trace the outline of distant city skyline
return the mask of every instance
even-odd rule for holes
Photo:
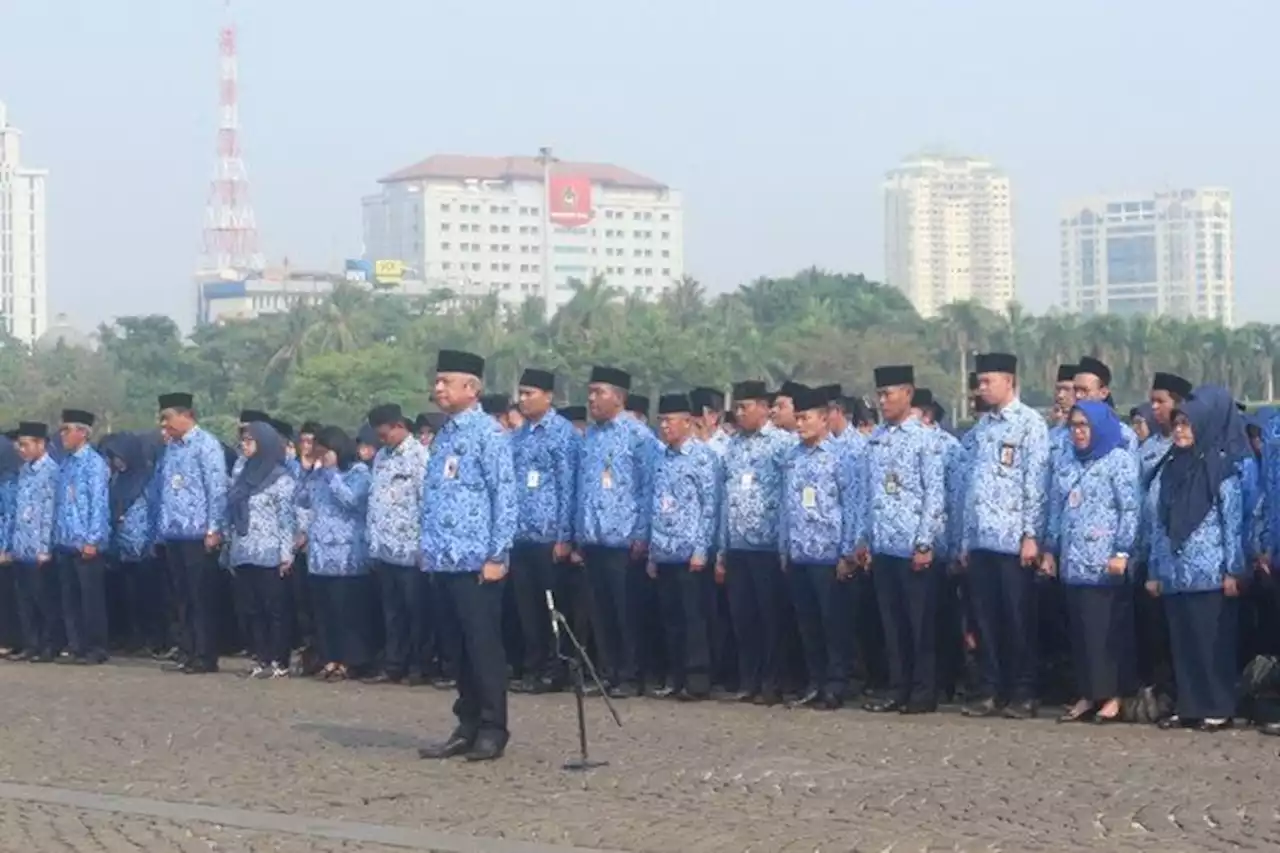
[[[750,0],[726,14],[711,5],[655,0],[621,26],[617,8],[585,0],[565,0],[556,16],[514,0],[445,4],[384,0],[358,11],[336,0],[232,1],[240,37],[239,104],[242,144],[267,263],[333,270],[361,251],[361,202],[374,178],[435,150],[501,155],[549,146],[567,160],[607,160],[660,178],[684,193],[686,271],[715,292],[812,265],[885,279],[882,177],[905,153],[925,147],[980,154],[1011,180],[1017,294],[1027,309],[1042,312],[1061,297],[1059,210],[1070,199],[1144,188],[1220,186],[1232,189],[1237,316],[1280,321],[1269,287],[1280,275],[1280,256],[1269,248],[1280,225],[1280,163],[1270,152],[1280,126],[1267,105],[1280,84],[1268,37],[1280,22],[1280,6],[1242,5],[1213,16],[1215,38],[1203,40],[1204,9],[1189,0],[1080,0],[1066,16],[1012,0],[980,0],[962,7],[915,1],[873,5],[817,0],[788,9]],[[0,94],[23,129],[29,159],[57,176],[49,188],[49,305],[85,326],[114,315],[156,311],[188,319],[218,122],[218,32],[224,4],[211,1],[131,0],[127,18],[117,5],[80,0],[10,0],[0,7]],[[1192,38],[1198,46],[1196,62],[1126,63],[1119,86],[1115,64],[1079,62],[1080,47],[1118,62],[1141,44],[1181,44]],[[900,44],[882,34],[910,32],[916,62],[904,63]],[[353,45],[377,45],[378,62],[350,62]],[[485,32],[482,60],[475,41],[448,34]],[[638,59],[660,43],[663,58]]]
[[[7,332],[26,344],[32,344],[45,332],[48,322],[47,279],[47,261],[46,170],[31,167],[23,159],[20,129],[8,123],[5,103],[0,99],[0,320]]]

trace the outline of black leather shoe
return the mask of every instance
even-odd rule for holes
[[[1162,730],[1169,730],[1190,728],[1194,728],[1198,725],[1198,721],[1185,719],[1176,715],[1173,715],[1160,719],[1157,723],[1158,728]]]
[[[1003,709],[994,699],[984,699],[965,706],[962,710],[962,714],[967,717],[980,718],[1001,717]]]
[[[824,694],[820,702],[813,706],[819,709],[831,711],[838,710],[844,706],[843,698],[830,694]]]
[[[696,702],[705,700],[709,698],[709,693],[692,691],[687,688],[684,688],[676,694],[675,698],[679,701],[684,702]]]
[[[419,674],[411,673],[404,679],[404,684],[409,687],[419,687],[427,683],[423,676]]]
[[[781,703],[782,699],[778,693],[773,691],[764,691],[753,698],[753,704],[758,706],[771,707],[775,706]]]
[[[183,674],[191,675],[212,674],[216,674],[219,670],[216,664],[212,665],[198,662],[193,662],[185,665],[184,669],[182,670]]]
[[[418,749],[419,759],[433,759],[442,760],[466,754],[471,750],[476,740],[475,736],[460,730],[455,730],[446,741]]]
[[[900,708],[899,712],[904,715],[915,715],[933,713],[937,711],[937,702],[928,700],[911,700]]]
[[[1211,733],[1215,733],[1231,729],[1234,724],[1232,719],[1229,718],[1217,721],[1202,721],[1197,728],[1199,732]]]
[[[1003,709],[1004,716],[1009,719],[1022,720],[1033,719],[1037,717],[1038,713],[1038,703],[1033,700],[1024,700],[1017,702],[1012,702]]]
[[[751,691],[743,691],[735,692],[722,697],[722,701],[729,703],[751,703],[756,700],[757,694]]]
[[[26,650],[14,652],[8,655],[6,659],[12,662],[24,662],[30,660],[32,656]],[[1280,734],[1280,730],[1276,733]]]
[[[509,738],[508,734],[504,732],[496,732],[486,731],[479,734],[470,750],[466,752],[465,757],[468,762],[477,762],[494,760],[502,757]]]
[[[456,679],[445,677],[433,679],[432,686],[440,690],[452,690],[457,687],[457,683]]]
[[[905,703],[900,702],[896,699],[888,698],[890,699],[870,700],[863,704],[863,710],[873,713],[892,713],[899,712],[905,707]]]
[[[612,699],[625,699],[634,698],[638,695],[636,687],[632,684],[628,683],[613,685],[608,686],[609,697]]]
[[[1280,722],[1272,722],[1261,725],[1258,730],[1261,734],[1271,736],[1280,736]]]
[[[822,698],[821,691],[815,688],[807,691],[797,699],[790,703],[789,707],[796,708],[812,707],[818,704]]]

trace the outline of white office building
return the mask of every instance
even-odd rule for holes
[[[909,159],[887,174],[884,185],[885,207],[885,270],[887,283],[902,291],[923,317],[934,317],[942,306],[952,302],[971,300],[1001,313],[1016,296],[1009,178],[985,159],[924,154]]]
[[[1061,304],[1066,310],[1087,315],[1104,314],[1163,316],[1220,320],[1230,326],[1234,321],[1234,248],[1231,192],[1223,188],[1200,188],[1085,198],[1066,204],[1061,215]]]
[[[26,344],[32,344],[45,332],[47,322],[46,171],[24,167],[20,157],[20,131],[8,124],[5,105],[0,101],[0,321],[9,333]]]
[[[647,297],[656,296],[684,275],[682,198],[679,192],[657,181],[614,165],[553,161],[548,169],[540,158],[437,155],[381,179],[382,191],[363,199],[365,258],[371,261],[394,260],[405,264],[405,277],[421,280],[431,288],[446,288],[463,298],[495,294],[512,306],[531,296],[543,296],[552,312],[573,295],[568,282],[602,275],[610,284]]]

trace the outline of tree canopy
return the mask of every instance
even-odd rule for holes
[[[722,387],[744,378],[842,383],[849,393],[870,393],[875,365],[914,363],[918,382],[950,406],[955,404],[965,388],[963,367],[977,351],[998,350],[1018,354],[1024,399],[1036,406],[1049,402],[1057,365],[1090,353],[1108,363],[1114,372],[1113,392],[1122,405],[1144,397],[1154,370],[1174,371],[1196,382],[1209,379],[1227,384],[1240,400],[1272,399],[1280,328],[1255,322],[1233,330],[1211,322],[1165,318],[1026,314],[1016,303],[1000,314],[971,303],[951,303],[934,319],[921,319],[900,292],[862,277],[810,269],[785,278],[761,278],[712,299],[700,283],[686,276],[654,302],[625,294],[602,278],[572,283],[573,297],[550,318],[538,298],[510,310],[493,297],[462,303],[445,293],[417,300],[343,284],[316,303],[300,305],[286,313],[201,327],[185,340],[174,320],[160,315],[123,317],[98,328],[96,351],[62,344],[29,350],[12,338],[0,340],[0,425],[23,419],[55,420],[61,407],[89,408],[111,429],[135,428],[154,423],[156,395],[169,390],[191,390],[206,422],[226,428],[240,408],[264,408],[296,422],[305,418],[354,425],[375,402],[395,401],[411,413],[427,408],[435,351],[445,347],[472,349],[488,358],[486,383],[491,390],[513,392],[523,366],[551,368],[560,376],[559,402],[582,402],[590,366],[604,363],[631,371],[636,391],[649,394],[701,385]]]

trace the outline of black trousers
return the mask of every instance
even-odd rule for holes
[[[708,614],[709,590],[713,576],[712,570],[709,566],[698,572],[691,571],[688,563],[659,563],[657,582],[661,618],[668,665],[668,685],[676,689],[685,689],[696,695],[707,695],[711,687],[711,653]]]
[[[453,573],[434,573],[433,577],[443,595],[446,607],[453,612],[461,640],[458,673],[458,696],[453,708],[460,731],[471,737],[483,730],[507,733],[507,676],[505,654],[501,630],[504,581],[481,584],[479,573]]]
[[[158,559],[147,558],[139,562],[119,562],[116,571],[124,591],[125,642],[128,646],[145,648],[158,651],[166,646],[168,629],[168,594],[164,568]]]
[[[626,600],[627,622],[634,646],[635,680],[646,685],[665,684],[673,664],[668,659],[663,626],[658,585],[647,574],[647,557],[629,559],[626,571]]]
[[[513,547],[511,554],[510,582],[517,605],[523,640],[523,675],[527,678],[558,678],[563,676],[563,667],[554,646],[550,615],[547,608],[546,593],[551,591],[557,608],[566,615],[571,612],[571,597],[565,575],[568,569],[554,560],[554,545],[529,542],[518,542]]]
[[[290,617],[290,645],[295,649],[309,648],[315,646],[315,621],[311,598],[311,588],[309,574],[308,552],[304,549],[296,552],[290,574],[288,578],[289,596],[288,612]]]
[[[427,573],[420,583],[421,592],[426,598],[423,612],[427,615],[423,638],[424,647],[423,654],[424,664],[432,669],[432,674],[452,679],[458,678],[462,647],[462,637],[460,628],[445,585],[446,576],[441,573]]]
[[[1238,602],[1219,591],[1177,593],[1161,596],[1167,615],[1177,696],[1177,712],[1180,717],[1193,720],[1231,718],[1236,712],[1236,683],[1239,672],[1236,664],[1237,624]]]
[[[316,623],[317,650],[323,663],[338,663],[358,672],[370,664],[369,631],[370,600],[372,579],[369,575],[349,576],[329,576],[310,574],[311,597]]]
[[[883,629],[873,573],[858,572],[842,585],[843,589],[837,593],[844,598],[853,617],[852,629],[848,631],[847,645],[852,651],[849,663],[858,665],[867,688],[881,688],[888,684],[888,668]]]
[[[281,577],[279,568],[243,565],[235,567],[235,583],[237,587],[237,598],[243,610],[242,621],[245,625],[250,654],[261,665],[276,664],[287,668],[289,663],[288,577]]]
[[[165,550],[179,613],[179,648],[188,661],[216,668],[218,656],[220,609],[222,605],[222,581],[216,555],[207,551],[202,540],[167,541]]]
[[[63,615],[68,645],[72,653],[77,656],[106,659],[108,645],[107,606],[105,584],[105,559],[100,555],[85,559],[79,552],[59,550],[55,555],[60,589]]]
[[[939,601],[937,613],[937,652],[939,688],[948,699],[954,695],[963,678],[965,654],[965,641],[963,627],[963,603],[961,593],[961,577],[940,568],[939,587]]]
[[[52,561],[44,564],[28,563],[14,563],[14,570],[18,614],[22,633],[24,650],[30,654],[53,654],[61,649],[61,595],[57,567]]]
[[[911,701],[928,704],[936,702],[937,686],[937,615],[940,568],[932,565],[916,571],[911,559],[877,554],[873,556],[872,573],[883,626],[888,665],[890,688],[893,698],[904,704]]]
[[[1078,697],[1096,702],[1133,695],[1134,687],[1134,650],[1133,593],[1128,582],[1102,586],[1063,585],[1069,625],[1073,666]]]
[[[591,589],[592,619],[597,647],[601,660],[601,675],[605,682],[616,685],[634,683],[637,679],[637,660],[636,637],[628,604],[628,569],[631,562],[628,549],[597,546],[589,546],[584,549],[585,569]]]
[[[843,699],[847,688],[848,670],[846,651],[850,642],[846,630],[848,615],[840,605],[847,600],[841,593],[835,565],[790,565],[786,571],[803,647],[809,688],[822,690],[832,697]]]
[[[1135,621],[1137,677],[1142,685],[1155,687],[1157,693],[1171,696],[1174,690],[1169,630],[1164,604],[1161,598],[1149,594],[1144,587],[1148,576],[1148,565],[1140,561],[1135,568],[1135,581],[1131,588],[1133,592]]]
[[[0,648],[17,649],[22,646],[22,635],[17,598],[16,565],[12,563],[0,564]]]
[[[1037,693],[1037,604],[1034,568],[1021,566],[1019,556],[979,550],[971,553],[969,560],[969,588],[980,637],[979,652],[984,690],[990,698],[1000,701],[1023,701],[1036,699]]]
[[[726,584],[739,661],[739,688],[752,693],[773,695],[781,692],[782,651],[781,628],[785,592],[777,553],[765,551],[731,550],[725,553]]]
[[[410,674],[421,675],[424,668],[423,653],[424,648],[423,633],[425,627],[424,608],[427,598],[421,589],[427,579],[417,566],[400,566],[380,561],[374,565],[374,576],[379,587],[384,631],[383,668],[391,677],[402,678]]]

